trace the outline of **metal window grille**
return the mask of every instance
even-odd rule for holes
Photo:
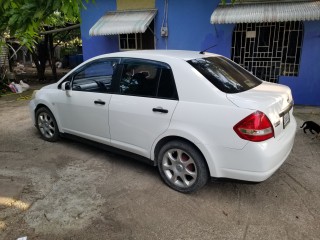
[[[133,50],[142,49],[142,38],[141,33],[135,33],[133,34],[120,34],[119,37],[119,46],[120,50]]]
[[[299,21],[294,22],[255,23],[245,23],[237,24],[233,33],[232,56],[232,60],[236,62],[261,79],[270,82],[278,82],[278,76],[298,76],[303,35],[303,23]]]

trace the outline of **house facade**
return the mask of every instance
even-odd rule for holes
[[[211,52],[223,55],[238,63],[263,80],[287,85],[291,88],[296,104],[320,106],[320,1],[270,1],[265,2],[252,0],[233,5],[221,5],[219,0],[186,0],[182,1],[174,0],[96,0],[94,4],[88,4],[87,9],[82,11],[81,16],[82,20],[81,27],[84,60],[101,54],[119,51],[126,51],[138,49],[179,49]]]

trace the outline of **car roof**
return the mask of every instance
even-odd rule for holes
[[[135,51],[129,51],[119,52],[101,55],[96,57],[97,58],[110,57],[126,57],[147,58],[151,57],[152,58],[161,57],[161,58],[165,57],[170,58],[181,59],[186,61],[188,60],[206,57],[214,56],[218,56],[217,54],[209,53],[206,52],[202,54],[201,53],[197,51],[179,50],[139,50]]]

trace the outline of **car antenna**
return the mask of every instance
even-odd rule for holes
[[[204,50],[200,51],[200,54],[204,54],[204,52],[218,45],[216,44],[212,46],[211,46],[208,48]]]

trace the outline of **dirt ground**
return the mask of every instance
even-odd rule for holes
[[[259,184],[249,184],[234,182],[210,182],[199,192],[187,195],[173,191],[162,182],[155,168],[132,159],[97,149],[80,143],[65,139],[53,144],[42,140],[31,122],[28,110],[28,101],[14,97],[0,97],[0,239],[15,239],[26,236],[30,239],[188,239],[320,239],[320,140],[313,140],[310,134],[304,135],[301,129],[297,130],[296,141],[292,152],[285,164],[268,180]],[[299,127],[304,120],[314,120],[320,123],[320,108],[296,107],[296,114]]]

